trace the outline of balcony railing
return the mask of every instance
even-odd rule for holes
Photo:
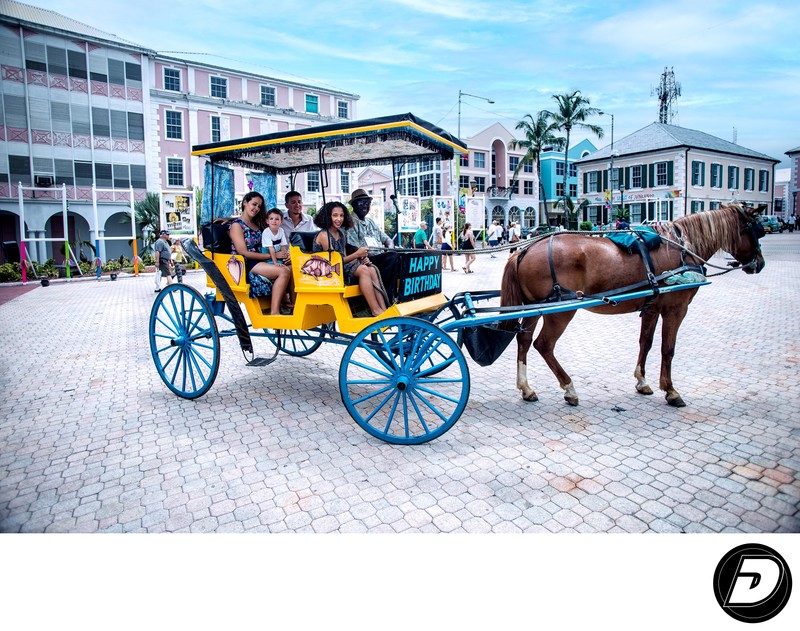
[[[507,187],[491,186],[487,188],[487,197],[491,199],[503,199],[510,200],[514,193],[514,189],[511,187]]]

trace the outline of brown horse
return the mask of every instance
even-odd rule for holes
[[[645,265],[640,255],[627,253],[608,239],[586,235],[557,233],[551,237],[540,240],[509,258],[504,271],[501,294],[501,305],[520,305],[552,300],[557,290],[568,295],[603,296],[644,281],[642,290],[648,287]],[[757,217],[759,211],[733,204],[721,208],[688,216],[661,225],[655,228],[664,241],[650,252],[654,276],[690,265],[700,265],[719,250],[727,251],[749,274],[761,272],[765,264],[758,241],[763,232]],[[645,298],[588,309],[600,314],[622,314],[642,309],[638,359],[634,373],[637,392],[644,394],[654,394],[645,380],[645,361],[652,345],[658,317],[662,317],[662,329],[660,389],[666,392],[666,400],[671,405],[682,408],[685,404],[672,382],[671,369],[677,332],[697,291],[697,287],[658,295],[647,304]],[[575,310],[542,316],[543,326],[533,345],[556,376],[569,405],[578,405],[578,396],[570,377],[555,358],[554,347],[574,316]],[[527,381],[526,356],[532,342],[538,316],[522,320],[522,331],[518,333],[517,384],[525,401],[536,401],[538,397]],[[510,329],[519,321],[509,321],[500,326]]]

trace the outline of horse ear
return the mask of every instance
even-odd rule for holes
[[[754,211],[758,214],[764,213],[767,209],[767,204],[760,204]]]

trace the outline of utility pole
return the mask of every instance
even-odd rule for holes
[[[673,68],[668,69],[665,67],[661,77],[659,87],[651,89],[651,96],[657,96],[659,103],[659,123],[672,124],[677,115],[677,97],[681,95],[681,87],[680,83],[676,82]]]

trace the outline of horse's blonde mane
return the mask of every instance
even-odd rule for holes
[[[673,241],[680,243],[682,239],[686,248],[707,260],[719,250],[734,251],[738,248],[741,238],[741,231],[738,218],[741,207],[737,204],[730,204],[717,209],[684,216],[672,222],[666,222],[656,227],[659,234]],[[680,230],[680,234],[676,231],[676,227]]]

